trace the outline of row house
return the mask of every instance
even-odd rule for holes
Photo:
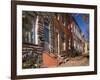
[[[23,42],[22,46],[23,68],[38,67],[53,67],[58,66],[69,57],[73,57],[74,56],[79,55],[81,54],[83,49],[82,40],[82,33],[79,27],[79,26],[71,14],[63,13],[59,13],[41,12],[31,12],[23,11],[22,18],[22,23],[23,21],[22,28],[22,42]]]
[[[72,55],[72,56],[81,55],[83,51],[84,43],[83,45],[83,41],[84,37],[83,39],[83,34],[79,26],[74,18],[72,16],[71,20],[72,18],[71,22],[72,20],[71,25],[71,30],[72,36],[71,41],[72,39],[71,44],[72,44],[71,48],[72,50],[71,49],[72,53],[71,51]]]

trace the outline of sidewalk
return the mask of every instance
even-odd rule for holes
[[[89,59],[87,57],[81,56],[77,56],[79,57],[71,58],[66,62],[61,64],[60,67],[64,67],[73,66],[88,66],[89,64]]]

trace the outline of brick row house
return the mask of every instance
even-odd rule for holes
[[[22,43],[23,41],[22,48],[22,54],[23,68],[30,68],[35,67],[33,68],[44,67],[54,67],[58,66],[63,62],[67,60],[67,58],[72,57],[74,57],[82,54],[84,50],[84,38],[82,34],[81,30],[79,26],[72,15],[67,13],[59,13],[41,12],[35,12],[23,11],[22,18],[22,23],[23,21],[22,28]]]

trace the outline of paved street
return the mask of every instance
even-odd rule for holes
[[[89,59],[87,57],[81,56],[77,56],[79,57],[71,58],[66,62],[61,64],[60,67],[73,66],[88,66],[89,64]]]

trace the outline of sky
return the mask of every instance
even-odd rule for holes
[[[81,30],[87,40],[89,40],[89,36],[87,32],[87,31],[89,24],[89,15],[87,14],[79,14],[75,13],[71,15],[75,18],[75,19]]]

